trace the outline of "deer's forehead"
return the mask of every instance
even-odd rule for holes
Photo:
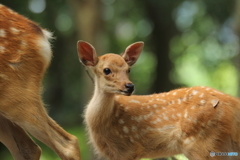
[[[116,68],[116,69],[120,67],[121,68],[128,68],[128,64],[125,61],[120,55],[114,54],[106,54],[108,55],[101,56],[99,59],[99,64],[103,67]]]

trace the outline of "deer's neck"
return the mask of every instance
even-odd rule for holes
[[[114,104],[114,100],[115,94],[112,94],[104,92],[103,90],[99,88],[98,84],[95,85],[94,93],[92,98],[87,106],[85,114],[85,118],[88,125],[95,125],[91,123],[104,123],[109,120],[113,112]]]

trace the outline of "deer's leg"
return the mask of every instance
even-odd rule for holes
[[[17,125],[13,123],[7,119],[1,116],[0,117],[0,141],[8,148],[15,160],[40,160],[41,150],[36,144],[28,135],[22,128]]]
[[[41,101],[40,100],[35,102],[31,101],[23,102],[14,107],[15,108],[8,109],[4,112],[4,116],[8,118],[13,122],[14,122],[32,135],[39,140],[51,148],[58,154],[61,159],[66,160],[80,160],[80,150],[78,145],[78,141],[76,137],[68,133],[64,130],[53,120],[49,117]]]

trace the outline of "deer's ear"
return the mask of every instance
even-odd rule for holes
[[[139,57],[142,50],[144,46],[144,42],[136,42],[128,46],[122,55],[122,56],[128,65],[131,66],[136,62]]]
[[[98,59],[95,48],[90,44],[86,42],[82,41],[78,41],[77,43],[77,47],[79,59],[82,64],[86,66],[95,66],[97,64],[98,60]]]

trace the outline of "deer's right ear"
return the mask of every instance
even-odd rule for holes
[[[82,64],[86,66],[95,66],[97,64],[98,60],[98,59],[95,48],[90,44],[86,42],[82,41],[78,41],[77,43],[77,47],[79,59]]]

